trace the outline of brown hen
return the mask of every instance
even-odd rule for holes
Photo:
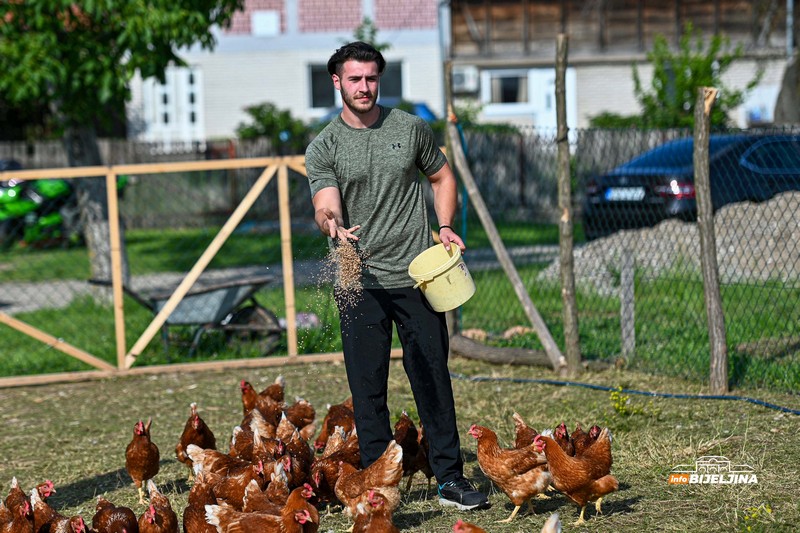
[[[574,456],[575,452],[574,445],[570,437],[566,424],[563,422],[554,429],[552,437],[567,455]]]
[[[306,490],[304,486],[295,489],[304,503],[296,499],[284,506],[279,515],[262,512],[242,512],[226,506],[214,505],[206,505],[206,521],[216,527],[216,531],[220,533],[317,533],[319,526],[319,518],[315,508],[308,505],[306,498],[302,494]]]
[[[403,476],[408,478],[405,488],[406,492],[410,490],[414,475],[418,472],[422,472],[428,478],[428,489],[430,489],[430,480],[433,476],[433,472],[428,461],[427,450],[421,445],[422,435],[413,422],[406,411],[403,411],[394,426],[394,440],[403,448]]]
[[[486,530],[475,524],[468,522],[466,522],[459,518],[453,526],[452,533],[487,533]]]
[[[583,452],[589,444],[589,436],[585,429],[584,431],[579,421],[570,435],[570,441],[572,442],[573,448],[575,453],[572,455],[578,455]]]
[[[253,445],[254,433],[257,433],[263,439],[275,439],[276,435],[276,427],[266,421],[259,411],[254,409],[245,416],[239,426],[234,427],[231,439],[229,455],[247,460],[253,460]]]
[[[588,432],[582,430],[578,432],[579,425],[570,437],[572,438],[576,456],[584,453],[586,449],[590,447],[598,438],[601,431],[600,427],[596,425],[591,426]]]
[[[312,487],[307,482],[305,484],[292,490],[287,499],[282,512],[283,518],[293,517],[297,518],[303,516],[302,520],[298,520],[302,526],[301,531],[305,533],[313,533],[317,531],[319,526],[320,520],[318,512],[316,508],[310,501],[314,494]]]
[[[469,430],[470,435],[477,439],[477,457],[480,468],[489,479],[503,491],[515,506],[510,516],[501,522],[511,522],[515,517],[523,504],[527,503],[531,507],[530,499],[535,496],[544,492],[550,484],[550,475],[546,468],[546,460],[535,443],[523,448],[500,448],[496,433],[489,428],[472,424]]]
[[[138,524],[140,533],[178,533],[179,529],[177,516],[172,507],[168,498],[160,492],[155,484],[152,480],[147,480],[147,486],[150,503],[148,507],[138,519]]]
[[[48,504],[42,500],[37,489],[32,489],[30,499],[33,515],[34,529],[36,532],[57,533],[86,533],[86,525],[82,517],[76,515],[69,517],[62,515]]]
[[[357,513],[353,526],[352,533],[400,533],[400,531],[394,524],[392,520],[392,514],[387,505],[386,498],[380,493],[370,489],[367,497],[367,501],[357,504]]]
[[[147,425],[141,419],[135,424],[132,439],[126,448],[125,461],[126,470],[132,479],[138,491],[140,504],[145,504],[143,484],[154,477],[159,472],[160,464],[160,455],[158,447],[151,439],[150,431],[152,419],[148,419]]]
[[[280,514],[284,504],[278,504],[270,500],[267,496],[266,492],[262,491],[255,480],[251,480],[245,489],[245,493],[241,511],[248,513],[256,512],[274,514]],[[272,485],[270,483],[268,487]]]
[[[206,522],[214,527],[216,532],[221,533],[280,533],[284,532],[281,516],[267,513],[237,511],[229,506],[211,505],[205,505]],[[285,527],[286,532],[294,530]]]
[[[318,503],[327,505],[329,513],[332,504],[338,501],[334,491],[335,485],[339,475],[339,466],[340,462],[346,462],[358,469],[361,465],[359,448],[357,435],[355,430],[345,437],[344,429],[337,425],[334,432],[328,440],[323,452],[323,455],[315,459],[311,466],[310,472]],[[340,446],[336,446],[337,442],[341,442]]]
[[[30,502],[29,498],[26,494],[20,487],[16,477],[12,477],[11,484],[9,492],[4,501],[5,507],[13,513],[18,514],[19,509],[27,504],[30,508]],[[46,501],[49,496],[56,492],[52,481],[48,480],[34,487],[42,500]]]
[[[585,450],[583,454],[574,457],[567,455],[550,436],[548,431],[539,437],[544,446],[544,450],[552,477],[552,485],[581,507],[580,517],[575,525],[583,524],[585,508],[588,502],[596,500],[596,511],[601,514],[601,501],[604,496],[618,489],[618,480],[609,472],[612,464],[611,445],[611,435],[608,428],[603,428],[596,442]]]
[[[515,411],[512,415],[515,427],[515,440],[514,447],[519,449],[529,446],[533,443],[535,438],[538,434],[538,431],[527,424],[520,414]]]
[[[288,461],[279,461],[274,464],[273,470],[270,475],[270,480],[264,493],[267,500],[281,507],[284,506],[290,493],[289,482],[287,473],[290,471],[290,465]]]
[[[403,474],[402,465],[403,452],[399,444],[392,440],[388,444],[386,449],[377,460],[364,469],[358,470],[354,465],[340,461],[338,478],[334,487],[335,494],[344,507],[344,513],[351,518],[355,518],[358,503],[367,501],[369,490],[374,490],[382,493],[386,500],[388,509],[393,512],[400,504],[400,494],[398,486]]]
[[[228,469],[226,473],[220,474],[222,477],[218,482],[214,484],[213,491],[218,503],[224,503],[233,507],[238,510],[242,509],[246,488],[251,481],[255,481],[262,490],[267,484],[264,472],[263,462],[260,461],[256,464],[250,463],[245,466]]]
[[[277,426],[282,413],[282,402],[278,402],[268,395],[262,395],[255,391],[255,390],[249,382],[242,380],[240,384],[243,413],[245,416],[254,409],[257,409],[263,416],[267,423]]]
[[[313,437],[316,431],[316,426],[315,421],[316,413],[314,407],[309,402],[299,397],[294,404],[284,407],[283,411],[288,420],[297,428],[304,440],[308,441]]]
[[[0,502],[0,532],[5,533],[34,533],[34,518],[31,506],[29,502],[25,500],[13,510],[9,509],[3,502]]]
[[[322,450],[325,446],[329,437],[333,432],[336,426],[341,426],[346,433],[351,432],[355,427],[355,417],[353,407],[352,397],[349,397],[343,402],[339,404],[328,405],[328,410],[321,424],[320,434],[316,439],[314,443],[314,449],[318,451]]]
[[[184,508],[182,524],[183,528],[183,533],[216,533],[216,528],[206,522],[205,511],[205,505],[213,505],[217,503],[213,490],[214,484],[220,480],[219,476],[206,472],[202,472],[195,477],[194,482],[189,492],[187,506]]]
[[[268,437],[263,435],[261,426],[258,424],[256,418],[251,422],[250,427],[252,434],[252,449],[250,455],[253,462],[260,460],[266,465],[273,463],[279,458],[284,455],[286,446],[282,441],[275,437]]]
[[[307,481],[310,477],[311,466],[314,459],[314,453],[306,440],[302,437],[296,428],[286,443],[285,450],[288,455],[292,458],[292,480],[295,486],[299,486]]]
[[[217,450],[209,449],[203,449],[193,444],[189,444],[186,451],[192,461],[195,475],[202,471],[209,472],[223,476],[236,475],[242,471],[247,470],[254,466],[253,462],[234,457]]]
[[[138,521],[136,516],[132,509],[124,506],[117,506],[101,495],[98,498],[95,508],[95,512],[92,519],[92,527],[93,533],[139,533]]]
[[[283,402],[285,398],[285,379],[282,375],[278,375],[275,379],[274,382],[261,391],[258,395],[268,397],[279,403]]]
[[[188,466],[189,470],[189,481],[193,479],[192,461],[186,453],[186,447],[190,444],[194,444],[205,449],[216,449],[216,439],[214,434],[208,427],[203,419],[198,415],[196,402],[190,403],[190,416],[186,422],[178,443],[175,448],[176,455],[178,460]]]

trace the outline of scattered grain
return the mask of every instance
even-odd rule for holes
[[[336,245],[332,247],[327,258],[328,265],[335,277],[334,293],[337,300],[346,306],[353,307],[361,298],[363,289],[362,280],[362,272],[364,256],[351,241],[343,240]]]

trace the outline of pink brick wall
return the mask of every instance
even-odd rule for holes
[[[378,39],[381,35],[381,30],[398,29],[432,29],[437,27],[438,21],[436,0],[409,0],[405,1],[389,0],[374,0],[375,12],[375,23],[379,31]]]
[[[251,20],[252,12],[257,11],[276,11],[280,12],[281,24],[280,22],[281,33],[286,32],[286,13],[284,5],[284,0],[246,0],[244,6],[244,10],[237,13],[233,16],[232,22],[230,28],[225,32],[229,34],[242,34],[249,35],[251,32]]]
[[[306,33],[337,31],[344,31],[350,33],[360,25],[363,19],[362,0],[298,0],[299,32]],[[380,39],[381,31],[401,29],[435,29],[438,23],[437,0],[373,0],[375,13],[374,21],[378,28]],[[245,0],[244,10],[233,16],[231,27],[225,33],[247,35],[251,34],[251,16],[254,11],[267,10],[280,12],[282,33],[286,31],[286,15],[285,0]]]
[[[361,24],[362,18],[361,0],[299,0],[299,31],[302,33],[306,32],[345,31],[351,32]]]

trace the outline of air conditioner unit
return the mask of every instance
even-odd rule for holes
[[[473,93],[478,91],[479,85],[479,73],[477,67],[469,65],[458,65],[452,67],[452,90],[456,93]]]

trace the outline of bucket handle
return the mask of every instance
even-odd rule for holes
[[[412,287],[415,289],[424,284],[433,281],[436,276],[449,269],[461,258],[462,254],[460,248],[456,246],[455,250],[456,252],[443,264],[424,275],[429,277],[420,279],[412,275],[413,279],[417,279],[417,283]],[[409,273],[410,275],[410,268]]]
[[[416,284],[413,287],[413,289],[416,289],[422,285],[431,281],[433,281],[433,278],[429,278],[431,279],[422,279],[418,280]]]

